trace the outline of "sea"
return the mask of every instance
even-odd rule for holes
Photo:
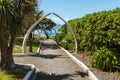
[[[57,31],[55,32],[53,29],[51,32],[47,32],[52,36],[55,36],[58,31],[61,27],[63,25],[59,24],[55,24],[57,25],[53,28]],[[36,30],[32,33],[35,34],[39,34],[38,31],[39,30]],[[43,31],[41,34],[44,35]],[[39,32],[41,32],[40,29]]]

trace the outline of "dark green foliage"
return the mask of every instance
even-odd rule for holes
[[[61,45],[66,49],[72,50],[75,49],[75,45],[73,44],[75,44],[74,39],[70,30],[66,28],[68,27],[65,25],[63,25],[61,29],[60,29],[55,37],[55,39],[58,43],[59,44]]]
[[[120,61],[119,55],[116,53],[112,51],[111,51],[108,49],[104,47],[100,48],[100,50],[95,50],[97,51],[93,52],[93,55],[91,61],[91,65],[94,67],[98,68],[102,70],[112,71],[118,69],[119,71],[120,68],[118,67],[119,65],[117,64],[120,64],[119,59]]]
[[[106,47],[107,50],[108,48],[108,54],[109,53],[114,56],[114,54],[112,53],[120,53],[120,8],[117,8],[113,10],[99,12],[91,14],[87,14],[87,15],[81,18],[73,19],[75,20],[70,20],[69,22],[73,28],[75,30],[78,42],[78,44],[79,50],[86,51],[87,51],[91,52],[91,56],[95,54],[93,53],[93,52],[97,50],[101,53],[101,47]],[[62,33],[58,33],[56,37],[56,41],[57,41],[63,46],[65,45],[65,49],[67,46],[67,49],[71,49],[70,47],[74,45],[75,47],[74,40],[72,37],[72,35],[68,29],[67,30],[66,29],[67,33],[64,33],[65,29],[63,28],[64,26],[63,24],[63,27],[58,31]],[[67,41],[66,44],[61,42],[63,42],[64,41],[62,40]],[[107,54],[107,52],[105,52],[106,54],[102,54],[102,55],[106,55]],[[112,68],[107,68],[107,70],[109,70]],[[112,51],[112,52],[109,52],[109,50]],[[98,52],[97,52],[94,53],[98,53]],[[97,55],[99,55],[102,56],[99,54]],[[118,57],[117,55],[116,57]],[[112,59],[111,57],[110,59]],[[96,63],[95,65],[97,65]],[[104,67],[103,69],[105,69]],[[70,41],[72,42],[69,42]]]

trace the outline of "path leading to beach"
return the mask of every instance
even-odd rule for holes
[[[89,79],[86,73],[84,73],[82,69],[67,56],[64,51],[63,51],[56,45],[55,41],[54,41],[50,39],[46,40],[44,40],[42,44],[42,50],[40,54],[41,55],[33,56],[20,56],[22,57],[18,56],[19,57],[15,56],[14,59],[16,63],[19,63],[34,64],[37,68],[36,75],[36,79],[34,80],[89,80]]]

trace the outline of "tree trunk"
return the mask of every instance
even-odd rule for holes
[[[7,54],[7,45],[3,38],[3,35],[0,34],[0,40],[1,52],[1,68],[4,64],[5,62],[4,58],[5,60],[5,54]]]
[[[14,38],[11,38],[10,46],[8,48],[8,42],[7,38],[4,34],[0,34],[0,39],[1,53],[1,67],[6,67],[10,66],[8,67],[14,66],[14,62],[12,54],[13,46],[14,42]]]
[[[47,32],[44,32],[46,36],[46,39],[49,39],[49,34],[48,36]]]
[[[14,65],[13,53],[12,55],[13,51],[14,44],[15,38],[15,36],[12,36],[11,39],[10,44],[8,48],[8,53],[7,51],[9,59],[7,59],[11,61],[9,62],[13,67]]]
[[[29,40],[29,52],[33,52],[32,47],[32,40],[33,42],[32,37],[32,33],[30,33]]]

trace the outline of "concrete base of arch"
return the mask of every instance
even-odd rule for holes
[[[55,13],[49,13],[44,16],[40,18],[33,24],[31,26],[28,30],[26,34],[25,35],[22,45],[22,54],[26,54],[26,44],[28,37],[32,31],[35,26],[36,28],[37,23],[38,24],[44,19],[51,14],[52,14],[60,19],[65,23],[72,33],[73,36],[75,41],[76,48],[75,53],[79,52],[78,51],[78,47],[76,35],[73,29],[70,24],[57,14]]]

